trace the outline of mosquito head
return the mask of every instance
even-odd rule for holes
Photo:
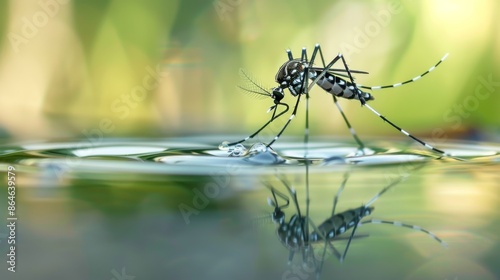
[[[279,224],[283,224],[285,219],[285,214],[281,209],[281,207],[285,207],[288,206],[288,202],[287,204],[283,206],[279,206],[277,203],[275,194],[273,193],[274,200],[268,197],[268,204],[273,207],[274,207],[274,210],[271,216],[272,216],[272,221],[275,223]]]
[[[294,59],[284,63],[279,69],[276,75],[275,79],[281,89],[287,88],[291,91],[292,95],[296,96],[301,93],[302,93],[301,89],[304,75],[304,71],[307,66],[306,62],[299,59]]]
[[[276,207],[274,212],[272,214],[272,218],[273,222],[279,224],[283,224],[285,219],[285,214],[280,208]]]
[[[280,87],[276,87],[272,89],[272,93],[271,97],[273,98],[275,104],[281,103],[280,102],[284,97],[284,93],[282,88]]]

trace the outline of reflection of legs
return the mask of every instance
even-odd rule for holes
[[[354,220],[355,224],[353,228],[347,244],[343,254],[340,260],[342,262],[344,261],[348,250],[351,243],[353,237],[357,228],[359,223],[359,219],[356,219]]]
[[[415,225],[406,224],[396,221],[390,221],[374,219],[370,219],[372,220],[367,220],[360,223],[361,224],[366,224],[370,223],[375,224],[387,224],[400,227],[405,227],[414,230],[420,231],[428,235],[442,245],[446,247],[447,245],[443,240],[438,237],[433,233],[429,231],[428,230]]]
[[[346,172],[345,174],[344,172],[344,178],[334,198],[333,206],[331,216],[333,217],[335,214],[335,212],[339,197],[344,189],[347,182],[349,178],[350,173]],[[357,225],[355,225],[349,238],[344,252],[340,259],[341,263],[344,260],[348,250],[351,241],[354,235]],[[356,224],[358,223],[357,221]]]
[[[349,172],[345,172],[347,173],[344,173],[344,178],[335,196],[334,197],[333,205],[331,215],[332,218],[335,214],[335,212],[338,201],[338,199],[344,188],[347,181],[349,177]],[[329,243],[328,239],[326,238],[323,240],[325,241],[324,248],[325,248],[323,254],[324,256],[326,249],[327,243]],[[326,235],[327,234],[326,232],[322,232],[322,234]],[[341,260],[340,257],[340,253],[338,256],[339,260]]]
[[[306,164],[305,162],[306,168],[306,217],[305,224],[306,244],[308,244],[309,240],[309,224],[308,226],[309,220],[309,208],[310,204],[309,189],[309,162],[307,157],[305,158]]]
[[[341,258],[340,252],[335,248],[331,242],[328,242],[328,240],[324,233],[319,230],[313,221],[309,219],[309,223],[312,227],[315,232],[317,232],[320,237],[320,241],[321,239],[325,240],[322,256],[322,258],[320,263],[319,272],[322,270],[323,265],[326,253],[326,248],[328,247],[336,258],[340,260]]]
[[[343,259],[337,249],[333,246],[326,236],[326,232],[321,232],[318,228],[314,226],[314,230],[320,234],[320,237],[324,239],[324,244],[319,271],[323,271],[322,270],[325,258],[327,245],[329,247],[340,262]],[[333,206],[331,214],[331,216],[334,216],[339,197],[343,190],[344,189],[349,177],[349,172],[345,172],[347,173],[344,173],[344,178],[339,188],[339,189],[334,197]]]
[[[303,246],[301,249],[303,261],[306,262],[308,255],[308,247],[309,245],[307,239],[308,239],[307,222],[307,215],[305,218],[302,216],[298,202],[296,190],[292,187],[290,185],[283,177],[278,177],[278,178],[286,188],[288,191],[296,208],[298,218],[296,220],[299,224],[301,235],[301,239]],[[294,250],[290,250],[288,262],[289,265],[293,260],[295,252]],[[290,220],[290,226],[293,227],[292,223]]]
[[[349,178],[349,172],[345,172],[347,173],[344,173],[344,178],[339,189],[336,194],[334,198],[333,206],[331,216],[334,216],[335,214],[336,206],[338,202],[338,197],[339,199],[340,195],[345,187],[345,185],[347,181]]]
[[[295,206],[299,219],[302,218],[300,209],[298,203],[297,195],[296,190],[292,187],[290,185],[283,177],[278,177],[278,178],[286,188],[291,196]]]
[[[349,223],[347,226],[353,225],[352,227],[352,231],[348,239],[348,241],[343,254],[340,259],[341,262],[344,261],[352,240],[355,235],[356,230],[364,216],[368,215],[369,213],[368,207],[376,201],[380,196],[399,183],[403,180],[409,176],[402,176],[397,179],[393,181],[385,187],[380,191],[373,197],[363,206],[358,210],[359,212]],[[344,179],[334,199],[334,205],[332,211],[332,218],[335,214],[335,210],[337,202],[338,204],[338,199],[345,186],[346,183],[349,177],[349,173],[344,173]],[[368,213],[365,212],[368,211]]]

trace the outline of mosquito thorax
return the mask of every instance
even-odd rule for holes
[[[303,93],[302,88],[303,79],[304,73],[305,68],[308,67],[308,64],[300,59],[294,59],[284,63],[279,69],[276,75],[275,79],[276,81],[282,89],[288,88],[294,97],[302,93]]]

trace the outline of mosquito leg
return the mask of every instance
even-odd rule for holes
[[[308,232],[309,234],[308,228],[309,230],[308,220],[309,222],[309,208],[310,204],[309,187],[309,162],[307,158],[306,156],[306,158],[306,182],[306,215],[305,226],[306,240],[306,244],[308,244],[309,239]]]
[[[315,232],[317,232],[320,237],[321,238],[326,241],[328,241],[326,236],[324,235],[322,231],[320,231],[312,220],[310,220],[309,223],[312,227]],[[332,252],[335,257],[339,260],[341,259],[341,255],[339,251],[330,243],[332,242],[325,242],[328,246]]]
[[[366,107],[385,122],[408,137],[414,140],[425,147],[446,157],[450,157],[450,155],[443,151],[432,146],[420,139],[412,135],[406,131],[401,128],[397,125],[382,115],[374,109],[369,105],[368,104],[364,104],[365,108]],[[457,159],[459,158],[454,158]]]
[[[270,147],[281,135],[294,117],[296,116],[298,104],[299,104],[301,95],[297,95],[297,100],[292,113],[287,121],[283,127],[280,131],[274,138],[271,142],[266,145],[268,147]]]
[[[389,85],[369,86],[364,86],[360,84],[355,85],[359,88],[362,88],[372,90],[376,90],[388,88],[392,88],[400,86],[409,83],[414,82],[431,72],[447,58],[448,54],[447,52],[438,62],[423,73],[411,79],[401,82]]]
[[[343,110],[337,100],[336,96],[333,93],[332,96],[334,103],[339,111],[342,117],[352,136],[357,143],[362,152],[365,147],[365,146],[358,136],[354,129],[351,125],[346,116]],[[341,58],[343,59],[343,56],[340,54],[336,57],[327,65],[325,65],[325,63],[321,48],[317,43],[312,59],[315,57],[317,52],[319,51],[322,62],[324,69],[321,74],[317,77],[313,83],[317,82],[328,70],[330,70],[333,65]],[[352,78],[352,76],[349,77]]]
[[[293,60],[293,55],[290,49],[287,49],[286,52],[289,59],[289,61]]]
[[[336,207],[338,202],[338,200],[340,196],[343,191],[348,180],[350,175],[349,176],[349,172],[345,172],[347,173],[344,173],[344,178],[334,198],[333,206],[332,211],[331,217],[332,216],[336,215],[335,214]]]
[[[301,56],[301,60],[304,61],[308,61],[308,59],[307,52],[305,47],[302,48]]]
[[[312,55],[311,57],[310,66],[312,67],[314,63],[317,53],[319,53],[324,67],[325,65],[325,63],[321,48],[319,44],[316,44]]]
[[[377,224],[387,224],[399,227],[405,227],[414,230],[420,231],[426,234],[435,240],[442,245],[442,246],[447,247],[447,243],[445,242],[433,233],[428,230],[415,225],[406,224],[401,222],[395,221],[390,221],[374,219],[370,219],[372,220],[367,220],[360,223],[361,224],[370,224],[368,223]]]
[[[446,157],[451,156],[445,152],[430,145],[416,137],[412,135],[398,126],[394,123],[379,113],[369,105],[366,102],[362,95],[362,91],[357,88],[351,73],[343,56],[340,55],[344,66],[351,82],[353,86],[353,90],[357,95],[361,103],[361,105],[366,107],[376,115],[380,117],[383,121],[388,123],[391,126],[403,134],[419,143],[425,147]],[[461,159],[455,158],[459,160]]]
[[[290,250],[288,261],[288,265],[290,265],[292,263],[295,252],[296,251]]]
[[[353,237],[358,226],[359,222],[359,220],[354,222],[356,223],[355,224],[353,228],[350,236],[345,249],[340,261],[342,262],[344,261],[350,245]]]
[[[279,103],[274,106],[276,106],[281,105],[285,107],[285,109],[276,115],[274,116],[261,127],[255,132],[254,133],[239,141],[227,144],[228,146],[232,146],[238,144],[239,144],[248,140],[251,139],[257,135],[272,122],[284,114],[289,110],[289,108],[288,104],[284,103]]]
[[[361,141],[357,134],[355,130],[350,123],[347,118],[335,95],[332,94],[332,96],[334,103],[339,111],[350,133],[358,145],[359,146],[359,150],[363,151],[365,147],[364,143]]]

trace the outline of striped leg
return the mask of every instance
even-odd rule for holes
[[[331,216],[333,217],[335,214],[335,212],[339,197],[344,189],[347,182],[349,178],[349,172],[345,172],[347,173],[344,173],[344,178],[334,198],[333,206]],[[339,259],[340,262],[343,262],[347,253],[350,244],[355,232],[357,225],[355,225],[349,238],[345,249],[343,254],[342,255]],[[326,245],[327,239],[325,239],[325,247]]]
[[[297,100],[291,115],[283,127],[279,132],[274,138],[271,142],[270,142],[265,146],[269,147],[279,138],[291,121],[296,115],[297,111],[298,105],[299,104],[301,95],[297,95]]]
[[[309,67],[304,68],[304,77],[302,87],[304,91],[298,95],[299,99],[301,94],[306,94],[306,113],[305,120],[306,118],[304,141],[306,148],[309,138],[309,93],[312,88],[317,82],[320,79],[327,73],[336,62],[340,59],[344,60],[341,54],[337,55],[328,65],[325,65],[324,56],[323,56],[321,48],[319,44],[316,44],[315,48],[312,54],[311,58],[312,59],[308,62],[311,68],[318,53],[319,53],[324,69],[315,79],[314,81],[309,84]],[[365,146],[357,135],[354,129],[349,122],[346,116],[338,102],[335,96],[333,96],[334,102],[339,111],[351,134],[357,143],[361,150],[363,150]],[[281,135],[291,120],[296,116],[296,110],[298,103],[298,99],[296,105],[294,111],[285,125],[278,135],[267,145],[268,147],[274,143]],[[301,60],[308,61],[308,58],[306,48],[302,48]],[[289,60],[293,60],[293,55],[291,50],[286,50]],[[345,60],[344,63],[345,66]]]
[[[347,173],[344,173],[344,178],[334,198],[332,211],[331,216],[334,216],[335,214],[336,207],[341,193],[342,193],[349,178],[349,172],[345,172]]]
[[[306,113],[305,111],[306,117],[306,124],[305,129],[304,142],[306,149],[307,149],[309,138],[309,97],[310,99],[309,93],[310,89],[308,84],[309,82],[309,68],[307,67],[304,71],[304,79],[302,87],[306,96]],[[319,49],[320,52],[322,57],[321,49],[317,48],[320,46],[318,45],[316,46],[314,50],[311,57],[311,61],[309,61],[309,65],[312,66],[314,62],[315,58]],[[306,53],[306,48],[303,48],[302,51],[301,59],[304,61],[308,61],[307,52]]]
[[[312,220],[309,220],[309,223],[312,227],[315,232],[317,232],[320,238],[321,241],[321,239],[327,241],[328,241],[328,239],[322,231],[318,229],[318,228]],[[325,242],[325,243],[330,249],[335,257],[340,260],[341,259],[341,255],[339,251],[335,248],[331,242]],[[326,247],[325,245],[325,249],[326,251]]]
[[[366,107],[375,114],[380,117],[383,121],[388,123],[388,124],[408,137],[416,141],[425,147],[442,155],[442,156],[449,157],[451,156],[445,152],[430,145],[418,138],[412,135],[406,131],[401,128],[397,125],[379,113],[369,105],[368,104],[364,104],[365,108]]]
[[[410,174],[409,173],[404,175],[403,175],[394,180],[389,184],[385,187],[373,197],[363,206],[368,207],[371,205],[386,192],[390,189],[398,184],[403,181],[407,179]],[[412,170],[414,171],[424,166],[423,164]]]
[[[251,139],[257,135],[272,122],[284,114],[289,110],[289,105],[285,103],[277,103],[270,108],[270,110],[273,110],[273,114],[270,120],[268,121],[254,133],[239,141],[228,143],[227,146],[232,146],[238,144],[239,144],[248,140]],[[277,114],[276,113],[277,109],[279,105],[281,105],[285,107],[285,109]]]
[[[404,175],[393,181],[385,187],[372,198],[364,205],[365,210],[366,209],[372,204],[381,196],[390,189],[398,184],[402,181],[406,179],[409,175]],[[362,215],[361,218],[359,218],[355,220],[355,224],[353,228],[341,260],[345,260],[346,255],[351,242],[358,225],[360,225],[360,219],[362,219]],[[415,170],[421,167],[421,166],[418,167],[414,169]],[[364,212],[363,215],[365,215]]]
[[[309,138],[309,97],[310,99],[308,87],[309,77],[309,70],[307,67],[304,72],[304,78],[302,86],[302,89],[305,90],[304,93],[306,96],[305,122],[304,143],[306,151],[307,151],[308,144]],[[302,47],[301,60],[304,61],[308,61],[307,51],[305,47],[303,49]],[[317,50],[315,49],[313,52],[311,61],[310,63],[312,64],[316,55]],[[288,50],[289,57],[290,61],[293,57],[290,50]]]
[[[399,227],[405,227],[414,230],[420,231],[426,234],[435,240],[442,245],[442,246],[447,247],[447,243],[445,242],[433,233],[426,229],[422,228],[419,226],[407,224],[397,221],[391,221],[375,219],[373,219],[369,220],[363,221],[359,223],[360,225],[365,224],[387,224]]]
[[[418,76],[408,80],[390,85],[374,86],[364,86],[360,84],[356,84],[357,87],[360,88],[372,90],[376,90],[388,88],[392,88],[400,86],[409,83],[414,82],[431,72],[447,58],[448,54],[447,52],[438,62],[426,71]]]
[[[327,245],[341,263],[344,259],[346,254],[350,243],[352,239],[357,237],[354,234],[355,228],[352,233],[348,239],[348,243],[346,249],[342,255],[338,252],[325,234],[327,233],[320,230],[314,225],[314,232],[318,233],[324,241],[324,246],[322,255],[322,259],[320,267],[320,271],[321,271],[323,264],[326,252]],[[331,216],[333,217],[335,214],[336,206],[337,206],[340,195],[344,189],[347,182],[349,178],[349,172],[344,173],[344,178],[334,198],[332,211]],[[335,239],[341,239],[336,237]]]
[[[307,156],[307,154],[305,160],[306,172],[306,212],[305,229],[306,239],[305,237],[306,243],[307,245],[309,241],[309,227],[308,223],[309,219],[309,208],[310,204],[309,189],[309,162]]]
[[[402,129],[394,123],[389,120],[379,113],[369,105],[366,102],[359,89],[358,90],[355,82],[354,84],[354,80],[350,71],[344,58],[340,53],[339,55],[341,58],[351,83],[356,86],[354,90],[358,96],[359,99],[361,103],[361,105],[366,107],[375,114],[394,128],[401,132],[403,134],[407,136],[416,141],[427,148],[440,154],[443,156],[449,157],[450,155],[439,149],[433,147],[425,142],[414,136],[410,134],[406,131]]]
[[[309,98],[309,94],[310,93],[306,92],[306,98],[305,103],[306,101],[305,118],[305,123],[304,140],[304,144],[306,152],[307,152],[309,137]],[[307,157],[305,157],[306,159],[307,161]]]
[[[352,136],[357,143],[361,151],[362,150],[363,150],[365,146],[358,136],[354,129],[351,125],[346,116],[343,110],[337,100],[336,96],[332,94],[332,96],[334,103],[339,111],[342,117]],[[323,66],[325,70],[323,72],[330,70],[333,65],[330,62],[331,66],[327,68],[324,58],[321,48],[317,43],[315,50],[317,49],[320,54],[321,59]],[[312,67],[312,62],[311,65]]]
[[[332,96],[334,103],[338,109],[350,133],[359,146],[359,150],[363,151],[365,147],[364,143],[363,143],[357,135],[356,131],[355,130],[351,125],[346,116],[337,99],[335,95],[332,94]]]
[[[301,94],[297,95],[297,100],[292,113],[287,121],[283,127],[270,143],[269,141],[269,143],[265,146],[269,147],[276,141],[277,141],[286,128],[294,117],[296,116],[297,110],[300,100]],[[308,100],[306,102],[306,130],[305,141],[308,141],[308,126],[309,128],[308,119]],[[293,60],[293,55],[290,49],[286,50],[289,60]],[[307,59],[307,55],[306,50],[307,49],[303,48],[301,58],[303,59]],[[305,76],[306,77],[308,76],[308,70],[306,67]],[[308,79],[306,78],[304,80],[304,84],[307,85]],[[308,94],[306,94],[306,98],[308,99]]]
[[[305,73],[303,82],[302,89],[307,89],[303,92],[306,96],[305,122],[304,142],[306,149],[309,139],[309,91],[307,90],[308,78],[308,69],[305,69]],[[304,61],[308,61],[307,51],[305,47],[303,48],[302,49],[301,56],[301,60]],[[289,61],[294,60],[293,55],[290,49],[286,50]],[[312,55],[313,60],[316,54],[316,50],[315,50]]]
[[[298,214],[299,217],[301,217],[301,213],[300,208],[298,204],[297,194],[295,189],[289,185],[289,183],[282,177],[278,177],[278,178],[282,183],[288,191],[292,198],[295,206],[296,206],[296,210]]]
[[[288,191],[296,208],[297,214],[299,218],[297,220],[301,221],[303,216],[302,216],[299,205],[296,190],[291,186],[290,185],[284,177],[278,177],[278,178],[282,183]],[[305,246],[306,248],[308,244],[307,240],[308,238],[307,225],[307,213],[306,215],[305,221],[304,223],[300,223],[302,235],[302,240],[304,244],[306,244],[306,246]],[[303,248],[302,247],[303,259],[305,259],[305,249]],[[291,251],[291,256],[293,259],[293,255]],[[306,211],[308,212],[308,205]],[[308,168],[306,171],[308,172]]]
[[[334,103],[339,111],[345,123],[348,128],[350,133],[358,145],[360,150],[364,150],[365,146],[358,136],[354,129],[351,125],[346,116],[343,110],[337,100],[336,96],[332,94],[332,96]],[[317,52],[319,52],[324,69],[320,75],[316,78],[312,84],[314,84],[329,70],[330,70],[333,65],[336,61],[338,61],[340,55],[339,55],[327,65],[325,63],[324,56],[323,56],[321,48],[319,44],[316,44],[312,59],[310,66],[312,67],[313,62],[313,58],[314,58]]]

